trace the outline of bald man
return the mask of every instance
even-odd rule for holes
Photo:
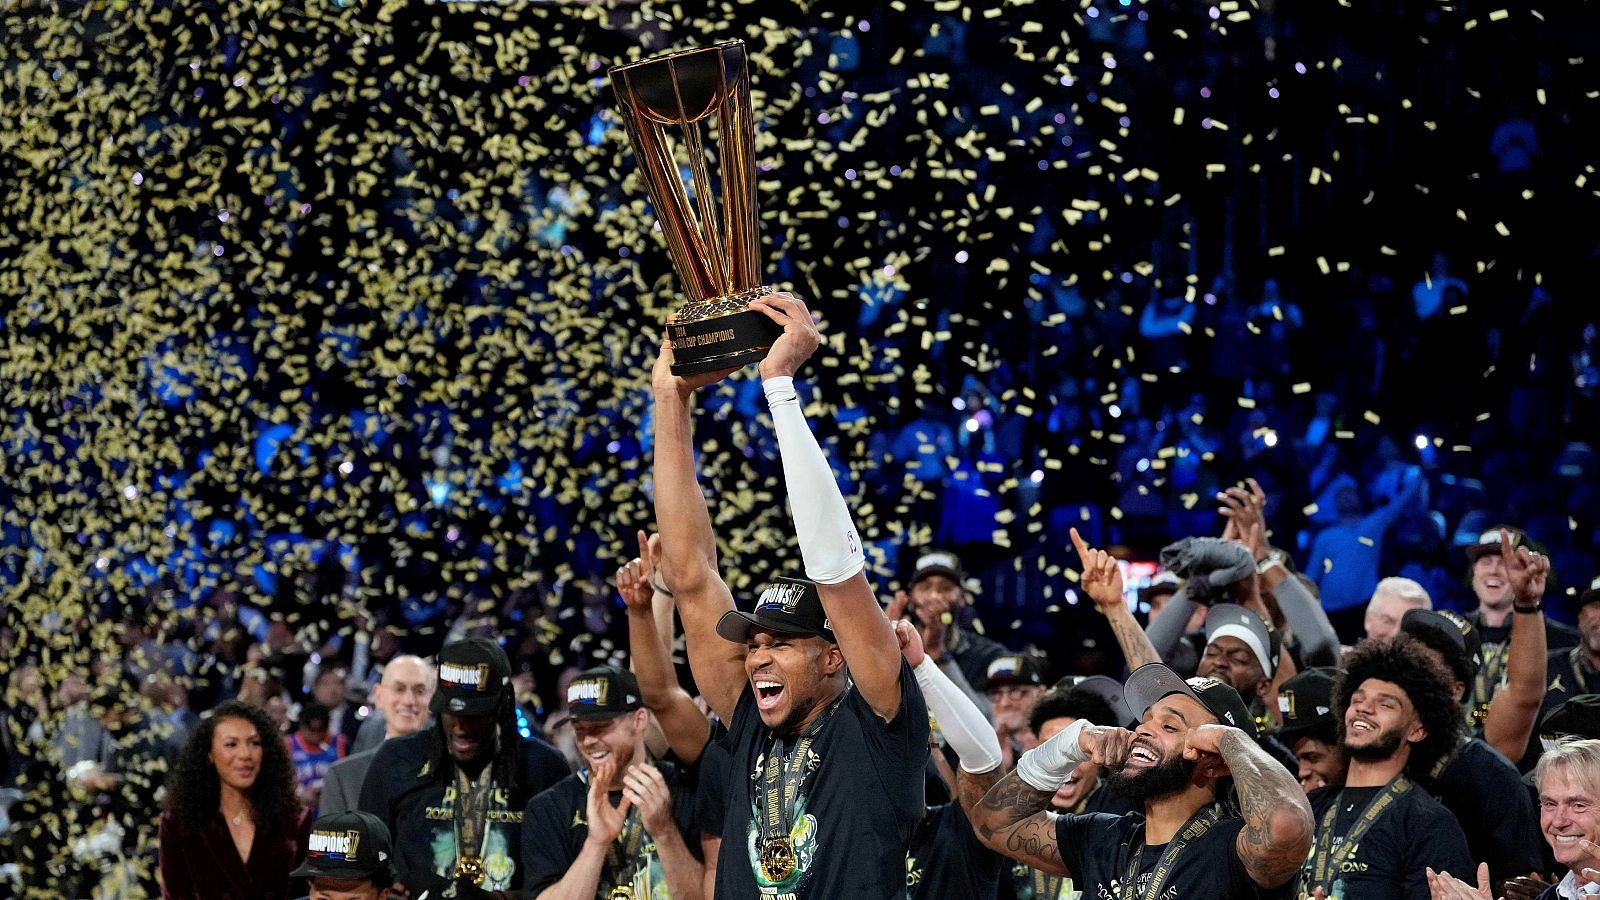
[[[436,671],[432,663],[417,656],[403,655],[395,658],[385,667],[381,681],[374,689],[374,705],[383,714],[386,727],[385,740],[417,733],[429,724],[429,704],[436,685]],[[334,764],[326,773],[319,811],[324,816],[357,809],[360,792],[371,762],[377,752],[376,748],[347,757]]]

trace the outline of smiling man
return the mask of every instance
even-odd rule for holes
[[[520,860],[522,822],[526,800],[571,774],[559,752],[539,738],[520,739],[516,722],[510,664],[504,650],[492,640],[472,639],[445,645],[437,659],[437,687],[429,705],[437,720],[431,729],[386,741],[378,750],[361,791],[360,808],[383,819],[393,836],[396,874],[407,883],[425,873],[465,881],[486,891],[503,894],[520,890],[522,883]]]
[[[1402,900],[1428,896],[1427,869],[1469,877],[1474,869],[1464,834],[1451,813],[1413,782],[1409,772],[1426,773],[1455,746],[1461,727],[1461,711],[1452,694],[1449,673],[1415,640],[1402,636],[1386,641],[1364,641],[1346,656],[1346,670],[1334,687],[1333,713],[1341,725],[1342,748],[1350,763],[1343,786],[1318,789],[1308,796],[1318,821],[1315,843],[1302,875],[1300,896],[1320,888],[1327,900]]]
[[[540,900],[591,900],[596,897],[685,898],[698,896],[703,873],[685,838],[692,833],[694,792],[683,785],[677,768],[666,761],[652,762],[644,744],[649,719],[637,677],[623,668],[604,666],[584,671],[568,688],[568,714],[586,767],[529,801],[524,819],[523,853],[526,896]]]
[[[1488,712],[1489,704],[1507,679],[1515,598],[1504,556],[1506,550],[1527,546],[1538,549],[1521,529],[1508,526],[1498,526],[1482,533],[1477,542],[1465,550],[1472,567],[1469,574],[1471,589],[1478,603],[1477,609],[1465,617],[1478,632],[1481,642],[1479,650],[1480,665],[1472,687],[1468,713],[1473,723],[1481,723]],[[1571,648],[1579,643],[1578,633],[1571,626],[1543,617],[1547,652]]]
[[[679,603],[694,680],[729,732],[723,742],[734,766],[727,779],[715,894],[728,900],[760,897],[889,899],[905,897],[907,851],[913,830],[925,812],[923,787],[929,725],[923,694],[868,580],[861,543],[827,460],[806,421],[792,376],[822,342],[807,308],[794,296],[776,293],[750,304],[785,329],[759,366],[776,436],[806,579],[778,578],[760,595],[750,612],[737,611],[721,574],[711,518],[695,472],[690,403],[692,393],[729,373],[673,376],[671,350],[665,346],[655,368],[655,505],[664,553],[664,576]]]
[[[1305,798],[1292,776],[1256,745],[1250,712],[1233,688],[1213,678],[1183,679],[1162,664],[1152,662],[1136,670],[1125,683],[1125,702],[1142,713],[1137,731],[1077,721],[1022,757],[1017,768],[986,795],[973,821],[980,838],[993,849],[1043,872],[1072,877],[1086,897],[1201,897],[1218,899],[1284,897],[1309,848],[1313,823]],[[1108,785],[1118,794],[1142,805],[1142,811],[1121,815],[1097,813],[1059,815],[1049,808],[1059,789],[1086,761],[1109,768]],[[1237,790],[1242,817],[1228,815],[1224,807],[1230,778]],[[1084,584],[1106,575],[1090,572],[1101,567],[1086,558]]]
[[[427,727],[429,706],[435,685],[436,675],[431,663],[416,656],[404,655],[392,659],[384,668],[380,684],[375,687],[374,704],[383,714],[386,740],[417,733]],[[372,750],[354,754],[334,764],[328,769],[321,798],[320,813],[329,815],[357,808],[362,786],[377,751],[376,747]]]

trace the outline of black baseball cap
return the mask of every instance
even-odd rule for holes
[[[1415,635],[1420,631],[1431,631],[1444,635],[1450,642],[1464,653],[1475,671],[1479,663],[1479,652],[1481,648],[1481,637],[1470,621],[1452,611],[1415,608],[1407,611],[1402,617],[1400,626],[1402,634]]]
[[[1138,590],[1138,600],[1147,605],[1157,596],[1174,594],[1182,587],[1182,580],[1174,573],[1163,570],[1155,575],[1147,585]]]
[[[1219,603],[1210,608],[1205,617],[1205,637],[1207,645],[1222,637],[1234,637],[1245,643],[1256,657],[1264,673],[1270,678],[1275,672],[1278,648],[1267,625],[1255,612],[1240,605],[1231,603]]]
[[[817,585],[811,581],[780,576],[762,593],[752,612],[729,610],[717,622],[717,633],[725,639],[740,644],[747,642],[751,630],[758,628],[778,633],[821,637],[830,642],[837,643],[818,593]]]
[[[1102,675],[1070,676],[1058,680],[1054,686],[1055,690],[1065,692],[1082,692],[1098,697],[1107,703],[1120,724],[1132,723],[1138,718],[1131,713],[1125,698],[1123,685],[1110,677]]]
[[[485,639],[469,639],[446,645],[437,656],[438,682],[430,704],[430,712],[469,716],[482,716],[495,714],[506,691],[510,690],[511,668],[507,654],[499,644]]]
[[[1498,525],[1481,533],[1476,542],[1467,546],[1464,550],[1469,561],[1475,563],[1482,555],[1501,555],[1501,531],[1509,532],[1511,545],[1513,549],[1530,542],[1528,534],[1522,529],[1507,525]]]
[[[1284,682],[1279,691],[1279,707],[1282,723],[1275,731],[1284,741],[1292,741],[1304,733],[1323,726],[1336,727],[1332,700],[1334,685],[1341,670],[1331,667],[1317,667],[1302,671]]]
[[[1539,725],[1539,736],[1549,738],[1570,738],[1593,739],[1600,738],[1600,694],[1586,694],[1571,697],[1550,711]]]
[[[1147,663],[1134,671],[1124,684],[1124,696],[1130,711],[1136,710],[1140,719],[1159,700],[1173,694],[1184,694],[1200,702],[1224,725],[1238,728],[1254,739],[1257,735],[1254,720],[1247,706],[1235,689],[1220,680],[1208,677],[1195,677],[1186,681],[1162,663]]]
[[[305,861],[289,875],[294,878],[329,878],[353,881],[370,878],[388,870],[392,854],[392,842],[389,830],[381,819],[370,813],[359,811],[349,811],[321,817],[315,821],[309,835]]]
[[[1019,654],[1010,654],[997,657],[989,664],[985,676],[976,687],[980,692],[1011,685],[1043,686],[1045,681],[1041,662],[1035,657]]]
[[[581,673],[568,687],[567,702],[570,719],[578,721],[606,720],[627,714],[643,707],[642,696],[637,679],[633,673],[620,667],[607,665],[589,669]]]
[[[1597,576],[1591,583],[1588,589],[1580,595],[1579,604],[1580,609],[1590,603],[1600,601],[1600,576]]]
[[[925,578],[937,575],[943,575],[956,582],[958,586],[962,584],[964,576],[959,559],[955,554],[944,550],[930,549],[921,553],[916,559],[913,573],[907,585],[913,585]]]

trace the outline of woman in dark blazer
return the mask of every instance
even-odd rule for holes
[[[170,784],[158,831],[163,900],[285,900],[305,894],[302,885],[292,884],[289,874],[304,854],[310,818],[297,800],[288,753],[272,722],[262,709],[231,701],[216,708],[194,731],[181,753]]]

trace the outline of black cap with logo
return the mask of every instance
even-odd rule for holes
[[[1080,692],[1098,697],[1108,704],[1119,723],[1104,723],[1125,725],[1136,722],[1138,717],[1133,715],[1124,697],[1124,686],[1108,676],[1100,675],[1091,676],[1068,676],[1057,681],[1054,686],[1054,690],[1064,692]]]
[[[1501,532],[1504,531],[1509,533],[1511,547],[1514,549],[1529,542],[1529,537],[1524,530],[1508,525],[1501,525],[1482,532],[1476,542],[1467,546],[1465,552],[1468,560],[1475,563],[1480,557],[1487,555],[1500,555],[1502,551]],[[1534,546],[1530,543],[1530,549]]]
[[[1600,738],[1600,694],[1585,694],[1571,697],[1550,711],[1539,725],[1539,736],[1546,738],[1590,739]]]
[[[830,642],[836,642],[814,581],[778,576],[759,598],[752,613],[730,610],[719,619],[716,632],[725,639],[737,643],[744,643],[753,629],[760,629],[777,633],[820,637]]]
[[[1036,657],[1019,654],[1009,654],[997,657],[989,664],[985,676],[976,687],[980,691],[986,691],[1010,685],[1035,686],[1043,686],[1045,682],[1042,664]]]
[[[578,721],[604,720],[615,718],[643,708],[642,696],[637,679],[633,673],[623,668],[607,665],[586,670],[570,683],[567,693],[567,702],[570,719]]]
[[[913,585],[925,578],[937,575],[948,577],[959,586],[963,583],[963,571],[958,557],[953,553],[943,550],[931,549],[923,552],[916,557],[913,573],[907,585]]]
[[[430,712],[466,716],[493,715],[499,707],[505,692],[510,690],[511,667],[504,649],[491,640],[469,639],[444,646],[438,656],[438,683],[430,704]]]
[[[1198,677],[1185,680],[1162,663],[1147,663],[1134,671],[1124,684],[1124,696],[1130,711],[1136,710],[1140,719],[1158,701],[1173,694],[1184,694],[1201,703],[1224,725],[1239,728],[1254,739],[1257,735],[1254,720],[1248,707],[1234,688],[1214,678]]]
[[[1596,576],[1591,583],[1588,589],[1583,592],[1580,596],[1579,605],[1580,609],[1589,604],[1595,602],[1600,602],[1600,576]]]
[[[294,878],[327,878],[353,881],[371,878],[388,871],[392,854],[392,842],[390,833],[384,822],[374,815],[359,811],[350,811],[321,817],[316,820],[309,835],[305,861],[289,875]]]
[[[1337,724],[1334,714],[1332,699],[1334,684],[1341,670],[1331,667],[1319,667],[1305,670],[1285,681],[1278,692],[1280,714],[1283,722],[1275,732],[1288,743],[1307,732],[1322,727],[1334,728]]]
[[[1424,631],[1443,635],[1455,647],[1465,654],[1470,668],[1475,672],[1480,662],[1481,637],[1471,622],[1458,614],[1450,611],[1421,609],[1409,609],[1402,617],[1400,626],[1402,633],[1415,636]]]

